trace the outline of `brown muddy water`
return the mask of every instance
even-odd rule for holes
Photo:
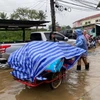
[[[76,66],[72,67],[74,68],[72,69],[66,73],[66,77],[60,87],[55,90],[51,90],[51,89],[48,84],[46,84],[39,86],[35,88],[30,88],[26,87],[20,83],[16,82],[10,74],[11,69],[0,69],[0,100],[100,100],[100,47],[99,47],[94,50],[90,50],[88,59],[90,63],[90,69],[89,71],[85,71],[84,69],[84,65],[83,64],[82,71],[78,72],[76,70]]]

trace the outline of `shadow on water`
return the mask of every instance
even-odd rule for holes
[[[89,84],[86,81],[86,77],[87,73],[85,72],[86,71],[82,72],[68,71],[70,72],[66,73],[66,77],[63,82],[61,86],[57,89],[55,90],[51,90],[51,89],[48,84],[44,84],[39,86],[35,88],[30,88],[24,87],[19,94],[16,95],[16,100],[47,100],[45,99],[52,100],[80,100],[80,99],[83,94],[83,93],[87,92],[85,90],[85,86]],[[88,96],[87,95],[88,99],[86,100],[90,100]]]

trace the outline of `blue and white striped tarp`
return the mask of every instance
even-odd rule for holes
[[[60,59],[64,57],[67,59],[68,59],[72,58],[76,56],[76,57],[80,57],[81,54],[85,52],[85,50],[72,46],[68,44],[56,42],[51,42],[37,41],[33,41],[35,42],[30,42],[17,50],[11,54],[8,60],[8,63],[10,67],[14,69],[14,70],[10,73],[14,76],[22,80],[28,80],[32,82],[34,82],[34,78],[38,76],[40,73],[44,71],[47,66],[56,60]]]

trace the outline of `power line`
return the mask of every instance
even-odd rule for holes
[[[36,9],[40,10],[39,9],[41,8],[46,6],[44,6],[46,2],[45,0],[44,2],[42,2],[40,7]],[[43,3],[43,4],[42,5],[42,3]]]
[[[74,1],[84,5],[88,7],[94,8],[95,10],[95,7],[91,5],[90,5],[86,2],[85,2],[82,0],[72,0],[70,1]]]
[[[100,2],[100,0],[93,0],[99,2]]]
[[[67,10],[69,8],[70,8],[83,11],[94,11],[96,10],[87,9],[83,8],[85,9],[73,6],[69,6],[66,4],[58,3],[65,6]]]
[[[46,4],[45,13],[47,13],[47,8],[48,0],[46,0]]]
[[[34,8],[38,6],[40,3],[41,5],[41,2],[37,2],[36,4],[29,7],[27,8]]]
[[[30,2],[25,3],[27,2],[23,3],[25,2],[18,4],[18,6],[21,6],[25,4],[29,4],[32,3],[30,4],[38,2],[42,2],[42,0],[38,0]],[[11,3],[10,5],[4,4],[1,3],[0,6],[3,6],[1,5],[6,6],[11,6]]]
[[[82,5],[81,5],[74,3],[69,2],[61,0],[57,0],[60,2],[65,3],[72,5],[81,7],[90,9],[95,10],[96,10],[98,9],[90,7]]]
[[[94,5],[97,6],[97,4],[95,4],[95,3],[84,0],[72,0],[70,1],[81,2]]]

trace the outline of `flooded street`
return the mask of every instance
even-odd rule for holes
[[[52,91],[48,84],[46,84],[39,86],[35,88],[30,88],[26,87],[18,82],[16,82],[10,74],[10,71],[12,70],[6,69],[0,69],[0,100],[100,100],[100,66],[100,47],[99,47],[94,50],[89,51],[89,55],[90,69],[89,71],[85,71],[84,68],[84,64],[81,72],[77,72],[76,70],[76,66],[73,67],[73,69],[66,73],[66,77],[63,82],[61,86],[57,89]]]

